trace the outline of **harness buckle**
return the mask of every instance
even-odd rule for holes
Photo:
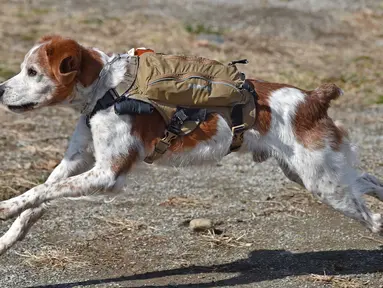
[[[165,130],[165,135],[155,146],[155,148],[152,154],[146,157],[144,160],[146,163],[151,164],[157,159],[161,157],[167,150],[171,144],[172,141],[178,137],[178,135],[168,130]]]
[[[178,135],[168,130],[166,130],[165,133],[165,137],[162,138],[157,144],[154,151],[157,153],[162,154],[164,154],[167,150],[171,144],[171,140],[172,141],[178,137]]]
[[[243,133],[246,129],[246,124],[242,124],[240,125],[239,125],[232,127],[232,131],[234,135],[241,133]]]
[[[232,140],[232,144],[230,147],[230,152],[234,152],[238,151],[241,147],[244,139],[244,133],[246,130],[247,126],[246,124],[243,124],[239,125],[232,127],[233,136]]]

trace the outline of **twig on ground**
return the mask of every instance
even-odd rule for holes
[[[58,250],[47,247],[43,247],[41,250],[36,253],[33,253],[28,251],[23,253],[19,253],[15,252],[15,254],[24,258],[25,258],[25,262],[28,266],[33,267],[45,267],[43,266],[58,268],[62,269],[68,266],[73,267],[83,267],[89,264],[87,262],[79,259],[79,255],[74,255],[68,254],[68,251]]]
[[[246,233],[241,234],[240,236],[226,235],[225,234],[219,235],[216,234],[213,229],[210,229],[207,235],[202,235],[203,239],[209,243],[211,247],[218,246],[237,247],[241,248],[245,247],[249,247],[253,244],[242,240],[246,235]]]
[[[367,239],[373,241],[382,245],[383,245],[383,241],[379,240],[380,239],[376,239],[374,238],[369,236],[365,236],[360,234],[360,237],[363,239]]]

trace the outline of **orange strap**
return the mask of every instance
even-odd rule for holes
[[[145,48],[136,48],[135,50],[135,54],[136,56],[140,56],[145,53],[148,52],[154,52],[154,50]]]

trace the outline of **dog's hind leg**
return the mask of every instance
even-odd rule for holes
[[[295,157],[295,166],[306,188],[315,195],[318,199],[347,216],[359,221],[372,231],[377,233],[381,233],[383,224],[381,215],[372,213],[366,205],[362,195],[368,191],[376,191],[377,186],[366,180],[363,180],[357,171],[350,165],[342,148],[338,151],[334,151],[331,147],[327,146],[323,150],[313,151],[302,151],[302,153],[297,153]]]
[[[303,187],[305,187],[302,180],[298,174],[284,161],[280,159],[277,159],[279,166],[286,177],[290,180],[298,184]]]
[[[374,197],[382,201],[383,201],[383,183],[373,175],[367,173],[363,173],[357,180],[358,185],[361,192]]]

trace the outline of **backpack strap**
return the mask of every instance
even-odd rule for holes
[[[244,137],[243,138],[244,133],[249,127],[244,123],[243,114],[243,109],[245,104],[238,104],[240,105],[235,105],[232,109],[231,115],[232,125],[232,130],[233,136],[232,143],[230,147],[229,153],[234,152],[239,150],[243,143]],[[245,81],[242,85],[242,89],[245,90],[250,93],[253,97],[255,102],[257,102],[258,96],[253,86],[249,81]]]
[[[247,129],[247,125],[244,123],[243,118],[243,109],[244,105],[235,105],[232,109],[231,115],[232,125],[232,132],[233,134],[232,143],[230,147],[230,152],[234,152],[239,150],[243,143],[243,135],[244,133]]]

